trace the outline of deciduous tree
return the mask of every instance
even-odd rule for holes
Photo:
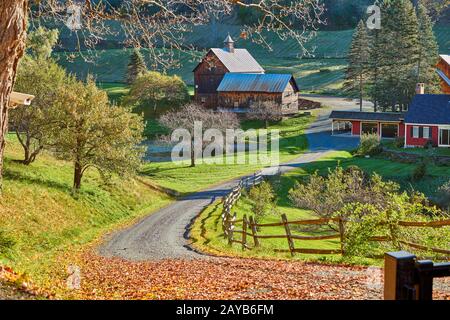
[[[5,142],[8,120],[8,107],[10,96],[15,80],[18,63],[24,52],[26,37],[27,16],[30,12],[35,19],[49,18],[70,26],[84,41],[85,46],[92,48],[111,31],[108,21],[117,20],[127,36],[127,44],[148,48],[155,65],[164,67],[173,66],[176,59],[172,50],[154,50],[158,45],[166,49],[177,49],[191,52],[191,46],[184,41],[184,35],[190,31],[192,26],[206,24],[219,15],[230,15],[236,7],[246,7],[262,13],[261,17],[257,22],[243,26],[243,32],[250,39],[257,43],[263,44],[270,48],[270,44],[265,39],[265,32],[272,32],[278,35],[282,40],[293,39],[297,42],[304,52],[308,52],[303,45],[316,34],[317,26],[324,23],[321,17],[324,11],[324,7],[320,0],[301,0],[293,2],[278,0],[253,2],[224,0],[195,0],[187,2],[183,0],[144,0],[124,1],[118,6],[113,6],[107,1],[102,0],[94,2],[87,0],[77,2],[53,0],[1,0],[0,5],[0,155],[0,179],[2,173]],[[0,180],[0,191],[2,185]]]
[[[181,109],[166,113],[160,119],[161,124],[172,130],[181,129],[187,130],[191,137],[191,165],[193,168],[196,164],[195,160],[196,158],[195,150],[194,129],[195,122],[201,122],[203,130],[214,129],[224,132],[228,129],[237,129],[239,125],[238,117],[233,113],[227,112],[217,112],[195,104],[189,104],[182,107]],[[203,142],[201,148],[203,148]]]
[[[257,102],[252,104],[249,109],[247,113],[247,118],[250,119],[259,120],[264,122],[266,129],[268,126],[270,121],[280,121],[282,118],[282,113],[280,105],[272,101],[265,101],[263,102]]]
[[[159,107],[174,108],[179,107],[189,101],[189,94],[187,86],[181,78],[175,75],[171,76],[165,75],[154,71],[150,71],[138,77],[131,87],[129,94],[124,100],[125,104],[132,107],[137,108],[137,110],[144,110],[148,108],[155,110]]]
[[[65,85],[68,78],[64,69],[52,61],[42,58],[33,59],[29,56],[22,60],[19,69],[15,90],[35,95],[32,105],[19,107],[11,111],[10,124],[24,150],[24,158],[22,162],[27,165],[33,162],[41,151],[48,145],[53,130],[55,130],[54,123],[50,120],[54,111],[54,104],[57,99],[60,92],[60,88]]]
[[[122,107],[111,105],[105,92],[97,88],[93,80],[88,78],[87,83],[73,80],[61,88],[55,103],[55,110],[52,119],[57,125],[52,138],[53,148],[57,157],[74,162],[74,177],[73,186],[75,190],[80,189],[83,175],[90,168],[97,168],[104,176],[113,173],[123,175],[133,174],[139,167],[143,153],[143,148],[139,146],[142,141],[143,121],[139,116]]]

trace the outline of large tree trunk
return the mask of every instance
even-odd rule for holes
[[[26,21],[28,0],[1,0],[0,3],[0,193],[2,189],[3,160],[5,145],[5,137],[8,127],[8,106],[16,75],[18,63],[24,52],[26,36]]]
[[[75,162],[74,167],[74,179],[73,186],[74,190],[79,190],[81,186],[81,182],[83,173],[83,169],[81,165],[77,162]]]

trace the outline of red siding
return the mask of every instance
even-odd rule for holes
[[[421,138],[413,138],[411,134],[411,129],[414,125],[407,125],[406,136],[406,145],[409,146],[424,146],[425,144],[429,139]],[[432,139],[434,145],[438,146],[438,137],[439,133],[438,126],[427,126],[431,128],[431,141]],[[428,127],[426,126],[418,126],[421,127]]]
[[[405,137],[405,127],[404,123],[400,123],[399,125],[399,129],[398,136],[401,137]]]
[[[352,135],[360,135],[361,131],[361,122],[359,121],[351,121],[352,125]]]

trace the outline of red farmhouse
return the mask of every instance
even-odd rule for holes
[[[405,141],[405,147],[422,147],[427,143],[431,142],[433,146],[446,147],[450,147],[450,95],[442,94],[417,94],[411,103],[407,112],[403,113],[348,112],[346,111],[333,111],[330,117],[333,121],[332,130],[334,132],[344,130],[349,130],[353,136],[358,136],[365,133],[376,133],[382,138],[391,138],[404,137]]]

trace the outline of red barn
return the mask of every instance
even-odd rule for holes
[[[441,88],[443,93],[446,94],[450,94],[450,55],[440,55],[440,59],[437,66],[437,73],[439,74],[441,81]]]
[[[236,49],[232,38],[228,35],[224,42],[224,48],[211,48],[194,70],[195,96],[196,102],[210,108],[221,108],[238,112],[246,112],[248,108],[257,103],[269,101],[274,103],[284,115],[297,114],[298,108],[299,88],[294,77],[290,74],[265,74],[264,70],[246,49]]]
[[[238,49],[234,47],[234,42],[229,35],[224,42],[225,48],[211,48],[194,70],[195,98],[196,102],[207,107],[217,107],[218,103],[218,94],[217,90],[226,73],[251,74],[264,74],[265,71],[246,49]]]

